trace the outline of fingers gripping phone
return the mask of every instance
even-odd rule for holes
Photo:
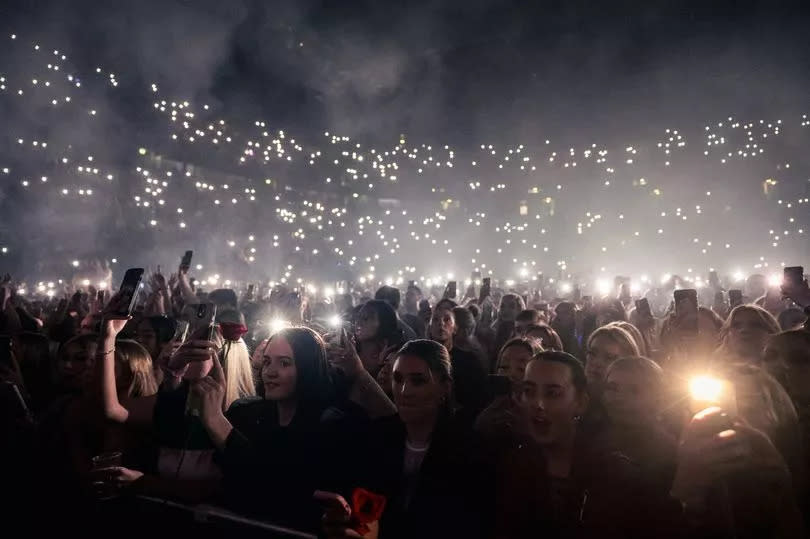
[[[126,272],[119,290],[120,300],[117,311],[115,314],[122,317],[127,317],[131,315],[137,302],[139,292],[141,287],[141,283],[144,272],[144,268],[129,268]]]
[[[187,250],[181,258],[180,267],[186,270],[188,270],[190,267],[193,255],[193,250]]]

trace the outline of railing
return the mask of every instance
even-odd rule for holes
[[[129,536],[148,537],[157,533],[161,536],[169,536],[175,533],[182,533],[182,537],[216,537],[237,536],[241,539],[248,539],[252,537],[287,539],[317,539],[316,535],[274,524],[245,517],[216,506],[204,505],[191,506],[163,499],[146,496],[109,500],[101,510],[105,520],[116,522],[118,529],[124,522]]]

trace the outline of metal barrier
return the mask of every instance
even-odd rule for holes
[[[149,537],[158,532],[160,536],[172,536],[176,533],[183,534],[177,537],[189,537],[200,538],[233,536],[237,534],[240,539],[248,539],[254,537],[286,539],[317,539],[316,535],[267,522],[245,517],[216,506],[204,505],[190,506],[168,500],[146,496],[137,496],[112,500],[99,508],[105,520],[121,523],[127,522],[127,536]]]

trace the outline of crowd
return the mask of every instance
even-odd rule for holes
[[[775,285],[753,275],[740,296],[715,279],[699,293],[678,289],[678,280],[634,294],[622,279],[605,297],[543,295],[547,291],[498,286],[488,279],[465,290],[383,286],[375,291],[352,285],[328,298],[284,285],[203,291],[183,264],[170,278],[151,273],[134,298],[81,286],[71,296],[23,295],[8,275],[1,286],[3,482],[14,497],[13,512],[33,530],[45,523],[29,515],[41,507],[65,529],[87,529],[88,519],[109,505],[145,496],[190,504],[211,503],[248,517],[330,537],[803,537],[810,514],[810,289],[804,279]],[[683,295],[696,297],[692,310]]]

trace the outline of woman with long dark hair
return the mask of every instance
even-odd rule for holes
[[[403,339],[402,332],[399,328],[396,313],[390,304],[382,300],[370,300],[361,307],[357,315],[355,323],[355,346],[365,368],[372,376],[376,376],[382,366],[380,362],[380,357],[383,351],[390,346],[400,344]]]

